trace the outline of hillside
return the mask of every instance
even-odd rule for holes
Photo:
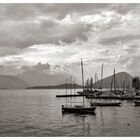
[[[120,72],[116,74],[115,73],[116,81],[115,79],[116,87],[122,88],[126,87],[129,88],[130,87],[131,89],[132,85],[132,76],[129,74],[125,72]],[[113,75],[109,76],[105,78],[103,78],[102,83],[102,88],[111,88],[112,76]],[[94,83],[94,85],[92,86],[100,87],[101,83],[100,79],[98,82]],[[114,81],[113,83],[113,88],[114,86]]]
[[[62,85],[58,85],[44,86],[39,86],[29,87],[26,89],[66,89],[66,84],[60,84]],[[77,84],[67,84],[67,89],[76,88],[81,88],[83,87]]]
[[[28,71],[17,75],[16,76],[26,82],[30,87],[41,86],[56,85],[63,83],[61,82],[64,81],[65,81],[68,76],[69,75],[61,74],[57,74],[57,75],[55,74],[51,75],[40,72],[34,71]]]
[[[17,76],[5,75],[0,75],[0,89],[23,89],[29,86],[28,85],[28,84],[22,80],[16,77]]]

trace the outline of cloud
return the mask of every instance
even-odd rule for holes
[[[124,35],[120,36],[122,35],[117,36],[104,38],[100,39],[100,41],[99,42],[104,45],[113,45],[120,42],[122,43],[126,43],[130,41],[135,40],[140,38],[140,34],[133,35],[129,34],[128,35]]]
[[[80,58],[83,58],[86,78],[96,72],[100,75],[101,64],[104,63],[106,76],[112,74],[113,67],[116,67],[117,71],[129,71],[134,74],[133,70],[138,71],[139,66],[135,65],[131,70],[129,66],[138,61],[139,49],[140,26],[139,25],[140,21],[139,14],[139,4],[69,4],[0,4],[0,18],[1,22],[0,37],[0,64],[7,68],[6,72],[10,71],[10,66],[12,74],[13,73],[28,71],[46,72],[50,74],[61,73],[75,74],[77,77],[81,77],[80,64]]]
[[[16,48],[12,47],[14,48],[8,47],[0,47],[0,56],[2,57],[10,55],[14,55],[18,54],[21,50],[18,48]]]
[[[91,27],[94,27],[94,31],[101,28],[102,30],[103,26],[107,29],[118,24],[118,19],[121,16],[109,10],[112,5],[108,4],[0,4],[0,17],[1,21],[0,38],[0,47],[10,47],[25,48],[34,45],[53,43],[57,43],[61,41],[68,43],[71,43],[77,40],[82,40],[87,41],[89,33],[91,33],[92,29]]]
[[[32,68],[39,71],[43,71],[49,69],[50,69],[50,65],[48,63],[44,64],[38,63],[38,64],[33,66]]]
[[[134,3],[129,4],[131,3],[120,3],[122,4],[117,3],[119,4],[114,4],[110,7],[113,7],[110,9],[114,10],[120,14],[123,14],[124,15],[128,13],[133,11],[135,9],[139,7],[139,5]]]
[[[140,70],[140,56],[133,56],[135,57],[131,57],[130,60],[131,60],[129,64],[128,63],[127,68],[131,74],[132,73],[134,76],[139,75],[140,75],[139,68]]]
[[[104,11],[106,10],[118,12],[120,14],[126,14],[130,11],[135,11],[135,9],[138,10],[139,6],[138,4],[119,4],[97,3],[75,3],[62,3],[56,4],[58,3],[40,4],[42,3],[34,4],[28,3],[27,5],[26,3],[20,4],[16,4],[12,3],[14,4],[1,4],[0,7],[0,14],[1,12],[0,18],[4,20],[4,19],[7,20],[23,20],[38,16],[42,15],[47,16],[45,15],[50,15],[57,18],[62,19],[67,15],[70,14],[76,13],[80,15],[85,15],[93,13],[100,13],[100,11]]]
[[[40,72],[51,73],[51,65],[47,63],[43,64],[40,62],[36,64],[31,66],[28,66],[24,65],[26,66],[21,66],[20,68],[22,72],[23,74],[23,72],[32,71],[36,71]]]
[[[81,23],[83,22],[77,22],[73,24],[66,22],[65,23],[55,19],[53,19],[49,17],[38,17],[38,18],[22,21],[9,21],[2,23],[0,33],[0,47],[10,47],[25,48],[33,45],[46,44],[53,43],[57,43],[60,41],[66,42],[67,43],[71,43],[77,40],[87,40],[87,36],[89,31],[90,31],[90,26],[86,26],[88,25]],[[64,21],[66,18],[66,17],[62,20]]]

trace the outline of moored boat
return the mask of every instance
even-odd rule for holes
[[[95,106],[90,107],[92,106],[86,106],[85,104],[85,100],[83,95],[83,103],[82,101],[83,105],[69,105],[69,107],[66,103],[66,106],[62,105],[62,113],[66,113],[64,112],[71,113],[75,113],[88,114],[86,113],[90,114],[94,114],[94,112],[96,108]],[[81,64],[82,74],[82,78],[83,92],[84,90],[84,82],[83,67],[83,63],[81,58]]]
[[[90,114],[94,114],[96,112],[94,112],[96,108],[95,106],[91,107],[81,106],[63,106],[62,104],[62,112],[65,113],[63,112],[72,113],[77,113],[88,114],[86,113]]]
[[[121,102],[103,102],[99,101],[101,102],[90,102],[90,105],[93,106],[120,106],[121,104]]]
[[[134,104],[135,102],[135,106],[140,106],[140,101],[136,101],[135,99]]]

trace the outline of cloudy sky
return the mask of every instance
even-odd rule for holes
[[[132,75],[140,75],[140,4],[69,4],[50,4],[0,4],[0,74],[17,74],[33,70],[53,75],[57,73],[72,74],[77,77],[80,77],[81,73],[80,68],[80,58],[83,58],[85,75],[86,77],[90,76],[94,76],[95,72],[97,72],[99,76],[102,63],[104,63],[104,77],[113,74],[113,68],[116,68],[116,72],[124,71],[128,72]]]

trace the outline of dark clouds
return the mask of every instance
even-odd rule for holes
[[[104,45],[113,45],[120,42],[123,43],[129,42],[130,41],[135,40],[140,38],[140,34],[136,34],[132,35],[133,34],[129,34],[127,35],[120,35],[112,37],[101,38],[99,42]]]
[[[112,10],[114,10],[119,13],[124,15],[128,13],[129,12],[133,12],[131,11],[135,9],[140,6],[137,5],[139,4],[131,3],[132,4],[127,3],[123,3],[119,4],[120,3],[112,5]]]
[[[71,14],[77,12],[75,13],[84,14],[84,13],[86,14],[92,11],[99,11],[101,9],[108,9],[110,5],[111,4],[92,4],[88,3],[82,4],[75,3],[63,4],[53,4],[49,3],[51,4],[1,4],[0,7],[1,11],[0,9],[1,16],[0,17],[6,18],[14,20],[22,20],[41,15],[43,15],[48,16],[46,15],[55,16],[57,18],[63,19],[67,14]]]
[[[47,14],[43,9],[45,9],[43,5],[34,5],[28,4],[30,5],[25,4],[21,5],[16,4],[14,5],[4,5],[5,9],[1,4],[2,9],[0,13],[0,17],[5,17],[5,20],[1,20],[0,39],[0,47],[11,47],[24,48],[28,47],[32,45],[44,44],[53,43],[57,43],[60,41],[66,42],[67,43],[71,43],[77,40],[87,40],[87,35],[90,30],[90,26],[84,24],[79,22],[73,24],[69,23],[61,23],[61,20],[57,20],[56,16],[52,18],[50,13]],[[51,5],[47,6],[46,4],[46,9],[47,11],[47,7],[49,12],[51,12],[48,7]],[[61,9],[59,13],[61,16]],[[60,6],[56,7],[57,12],[57,8]],[[65,16],[64,19],[66,18]]]
[[[80,16],[90,14],[98,14],[103,10],[107,10],[112,9],[113,4],[1,4],[0,7],[0,17],[1,21],[0,26],[1,24],[0,35],[0,47],[19,47],[23,48],[28,47],[32,45],[42,44],[53,43],[57,43],[60,41],[66,42],[67,43],[71,43],[78,39],[81,40],[87,40],[87,37],[88,33],[91,29],[91,24],[86,24],[81,22],[77,22],[73,24],[69,24],[65,25],[64,24],[59,22],[64,19],[69,15],[75,15]],[[121,5],[115,7],[115,9],[121,9],[117,7],[122,7]],[[112,20],[112,24],[116,24]],[[41,17],[45,17],[42,20]],[[127,6],[122,6],[125,7],[129,7]],[[124,8],[124,11],[126,11]],[[107,28],[109,28],[108,25]]]
[[[74,18],[78,19],[78,16],[88,15],[95,14],[99,14],[103,11],[111,10],[112,9],[124,14],[124,10],[127,13],[131,8],[135,6],[135,5],[131,7],[131,5],[127,4],[126,5],[122,4],[92,4],[88,3],[90,4],[1,4],[0,7],[0,17],[1,21],[0,26],[1,24],[0,35],[0,47],[11,47],[24,48],[28,47],[32,45],[44,44],[53,43],[57,43],[60,41],[66,42],[67,43],[71,43],[77,40],[82,40],[86,41],[88,38],[89,33],[91,32],[92,26],[96,26],[95,28],[97,27],[98,23],[92,24],[84,23],[79,21],[72,24],[68,22],[68,23],[65,24],[60,22],[63,20],[69,15],[70,15],[70,19],[72,15],[78,15]],[[109,29],[113,24],[113,26],[119,21],[114,21],[114,18],[111,22],[106,25],[102,25],[98,27],[101,28],[101,26],[105,26],[105,28]],[[104,39],[100,42],[106,44],[110,43],[114,43],[115,42],[108,40]],[[114,37],[116,38],[111,38],[111,40],[117,40],[120,38]],[[127,38],[123,37],[122,40]],[[132,36],[128,36],[128,40],[130,37]],[[101,24],[100,22],[99,25]]]
[[[89,73],[93,73],[93,70],[98,68],[102,65],[99,63],[105,62],[108,68],[108,74],[116,63],[120,71],[129,69],[132,72],[139,68],[137,65],[133,66],[138,59],[139,51],[140,26],[139,11],[140,4],[94,4],[88,3],[90,4],[0,4],[0,62],[3,66],[3,72],[7,73],[11,71],[13,73],[28,71],[55,72],[61,72],[63,73],[67,71],[75,73],[79,71],[79,66],[73,65],[78,63],[81,57],[84,58],[85,62],[89,62],[87,70]],[[131,60],[132,56],[134,61]],[[133,69],[130,68],[131,64]]]

